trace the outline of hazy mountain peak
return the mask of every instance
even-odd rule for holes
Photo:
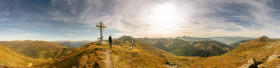
[[[129,36],[123,36],[117,39],[120,39],[124,41],[129,41],[134,40],[135,42],[135,39],[133,37]]]
[[[268,42],[273,41],[268,37],[266,36],[262,36],[262,37],[255,39],[261,42]]]
[[[128,38],[133,39],[133,37],[124,35],[124,36],[119,37],[121,38]]]

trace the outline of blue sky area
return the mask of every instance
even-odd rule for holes
[[[231,36],[259,37],[265,35],[269,37],[278,38],[280,37],[280,0],[0,0],[0,40],[46,40],[50,41],[59,40],[95,40],[99,36],[99,32],[95,26],[101,21],[108,27],[103,31],[106,39],[110,34],[115,38],[125,35],[136,37],[148,37],[152,38],[163,37],[174,37],[183,36],[204,37]]]

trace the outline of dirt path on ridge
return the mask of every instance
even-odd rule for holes
[[[107,68],[113,68],[111,57],[110,53],[111,53],[110,49],[109,49],[104,52],[106,59],[105,57],[105,61],[104,59],[106,65],[104,66]]]

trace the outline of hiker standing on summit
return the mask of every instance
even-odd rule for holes
[[[110,50],[112,47],[112,40],[113,42],[111,35],[109,36],[109,40]]]

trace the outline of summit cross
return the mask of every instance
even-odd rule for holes
[[[96,26],[100,31],[100,38],[96,38],[100,41],[100,44],[103,39],[102,29],[103,31],[105,27],[106,29],[106,26],[101,22],[97,25]]]

